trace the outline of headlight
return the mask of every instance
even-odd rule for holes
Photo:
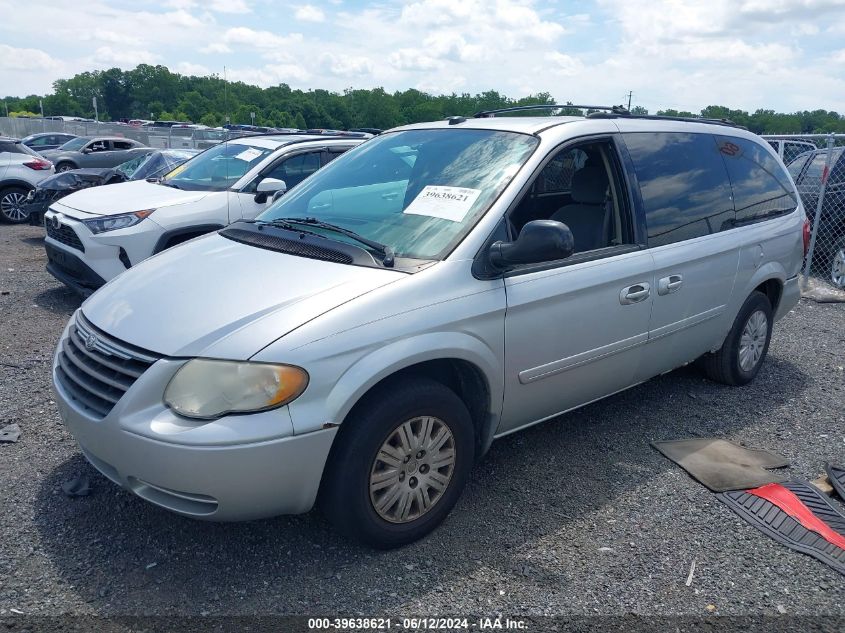
[[[178,414],[191,418],[214,419],[229,413],[257,412],[282,406],[298,397],[305,389],[308,383],[308,373],[299,367],[263,363],[194,359],[183,365],[169,383],[164,394],[164,403]]]
[[[83,220],[83,222],[91,232],[95,234],[134,226],[153,213],[156,209],[149,209],[130,213],[103,217],[87,220]]]

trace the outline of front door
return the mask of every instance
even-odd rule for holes
[[[550,219],[565,222],[573,232],[577,252],[569,258],[537,268],[511,271],[505,278],[507,309],[505,320],[505,398],[500,434],[558,414],[633,385],[637,380],[653,304],[653,262],[649,251],[642,249],[635,234],[631,200],[623,183],[615,138],[602,138],[565,147],[547,162],[536,181],[545,199],[556,197],[558,208],[538,203],[535,185],[510,215],[513,232],[518,232],[527,220]]]

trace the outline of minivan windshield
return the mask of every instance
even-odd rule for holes
[[[322,228],[313,220],[334,225],[391,248],[397,257],[432,260],[444,258],[490,207],[538,145],[538,138],[529,135],[511,132],[469,129],[417,129],[385,134],[368,141],[338,158],[291,190],[258,217],[258,221],[313,219],[308,229],[334,239],[359,245],[355,240],[330,229]]]
[[[196,191],[222,191],[232,186],[246,173],[273,151],[269,148],[245,143],[231,143],[225,142],[214,146],[179,166],[162,179],[161,184],[185,190]]]

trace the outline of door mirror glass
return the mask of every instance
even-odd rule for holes
[[[497,241],[490,246],[489,255],[491,264],[497,268],[504,269],[514,265],[539,263],[569,258],[574,253],[574,238],[572,232],[566,224],[551,220],[535,220],[525,224],[514,242]]]
[[[285,181],[276,178],[268,177],[258,183],[256,190],[257,193],[275,193],[287,191],[287,186]]]
[[[285,194],[287,190],[286,187],[275,192],[272,196],[271,202],[275,202],[277,200]]]

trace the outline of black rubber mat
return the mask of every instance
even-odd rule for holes
[[[809,529],[772,502],[748,491],[730,491],[716,495],[719,499],[750,524],[777,541],[796,551],[812,556],[825,563],[845,576],[845,548],[839,547],[826,539],[817,532]],[[845,517],[834,507],[823,493],[806,481],[792,480],[781,485],[795,495],[812,514],[845,539]]]
[[[784,457],[762,450],[747,448],[719,438],[691,438],[693,439],[652,442],[653,447],[685,470],[694,478],[713,492],[721,492],[754,488],[768,483],[781,482],[788,478],[785,474],[770,471],[766,469],[787,467],[789,463]]]
[[[845,466],[826,464],[826,471],[830,482],[836,492],[841,499],[845,502]]]

